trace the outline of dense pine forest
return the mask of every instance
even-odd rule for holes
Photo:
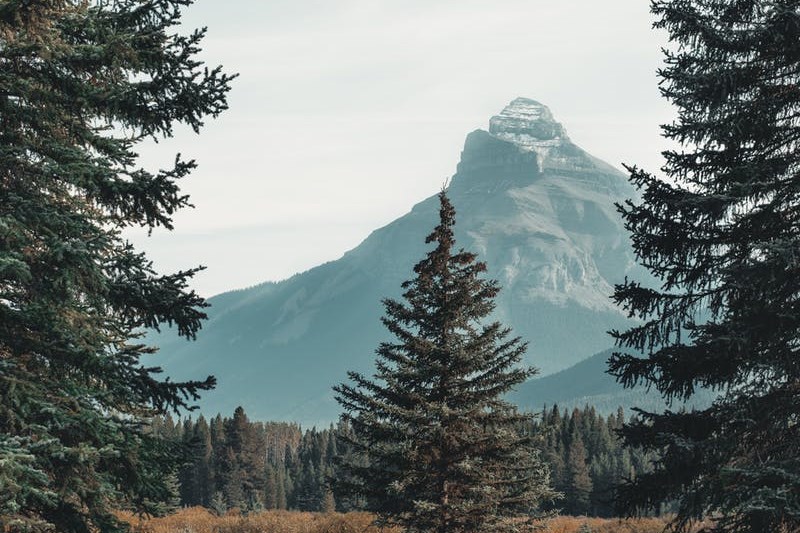
[[[181,506],[203,506],[221,514],[235,507],[243,511],[267,509],[288,509],[306,511],[352,511],[361,509],[359,502],[337,497],[330,489],[328,480],[335,476],[338,460],[349,453],[347,445],[337,435],[350,430],[342,424],[321,429],[304,429],[294,423],[250,421],[241,407],[230,417],[217,416],[208,420],[202,416],[176,421],[169,417],[155,419],[154,431],[183,444],[188,454],[186,463],[179,471],[177,481],[179,499],[175,503]],[[554,406],[546,409],[527,426],[519,430],[538,434],[542,455],[550,468],[553,486],[565,496],[555,506],[564,514],[609,517],[614,515],[611,490],[614,484],[647,470],[651,457],[638,450],[622,447],[615,433],[626,420],[622,410],[607,417],[598,415],[592,407],[568,411]]]

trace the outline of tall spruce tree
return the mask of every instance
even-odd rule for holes
[[[180,12],[191,0],[5,0],[0,3],[0,530],[9,531],[111,532],[124,529],[111,512],[123,508],[157,513],[158,503],[169,499],[175,448],[145,427],[148,417],[190,403],[214,381],[178,383],[158,378],[159,369],[141,360],[155,351],[136,340],[142,329],[169,322],[184,337],[193,338],[204,316],[204,301],[186,286],[195,269],[162,276],[120,235],[128,226],[171,227],[171,215],[189,202],[176,185],[196,165],[178,157],[172,167],[153,173],[139,167],[134,149],[141,139],[167,137],[178,122],[199,131],[205,116],[215,116],[225,109],[230,77],[218,70],[205,70],[195,57],[204,32],[177,35]]]
[[[376,373],[373,380],[353,371],[348,374],[353,383],[335,386],[351,432],[346,444],[352,449],[350,459],[340,466],[335,486],[339,492],[361,496],[383,523],[399,524],[411,531],[439,532],[512,531],[520,529],[522,523],[507,516],[536,516],[539,503],[553,497],[547,470],[532,445],[533,436],[520,434],[518,429],[529,416],[520,414],[500,396],[533,374],[533,370],[518,367],[526,346],[517,338],[509,338],[510,330],[497,322],[481,324],[494,308],[493,300],[499,290],[496,283],[479,277],[487,268],[474,254],[463,251],[453,252],[455,212],[444,191],[440,198],[440,222],[425,241],[436,246],[414,267],[415,277],[403,284],[405,302],[386,298],[384,324],[398,342],[381,344],[377,350]]]
[[[615,299],[643,324],[616,335],[619,345],[644,351],[644,358],[616,354],[610,361],[610,372],[628,386],[643,382],[657,388],[667,399],[688,400],[699,387],[712,387],[721,395],[708,409],[643,414],[641,423],[629,424],[623,432],[628,444],[663,451],[652,473],[640,476],[622,489],[620,501],[628,511],[654,507],[666,500],[678,500],[677,528],[684,529],[692,519],[710,515],[716,520],[710,531],[732,533],[800,531],[800,265],[800,3],[796,0],[658,0],[651,5],[659,27],[667,30],[673,45],[666,53],[666,65],[660,72],[663,93],[677,108],[678,120],[664,127],[664,136],[681,144],[683,148],[666,152],[665,181],[632,167],[631,180],[643,190],[643,200],[620,207],[639,259],[663,282],[655,291],[630,281],[616,288]]]
[[[585,515],[589,513],[592,490],[592,480],[590,476],[584,444],[579,433],[576,431],[572,434],[567,452],[567,459],[565,469],[565,477],[567,484],[564,490],[564,501],[565,509],[569,514],[578,515]]]

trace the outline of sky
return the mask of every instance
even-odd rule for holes
[[[634,164],[657,173],[666,145],[658,125],[671,121],[674,113],[659,93],[657,75],[667,38],[653,28],[647,2],[636,0],[308,0],[197,0],[184,11],[183,31],[200,26],[209,28],[200,57],[210,66],[222,65],[227,72],[238,73],[229,96],[230,109],[215,120],[209,119],[199,135],[179,127],[174,138],[140,147],[142,165],[153,170],[170,165],[176,152],[197,160],[198,169],[180,185],[195,207],[176,214],[174,231],[128,231],[127,238],[147,253],[162,274],[204,264],[192,285],[203,297],[281,279],[338,258],[378,228],[407,213],[413,205],[438,192],[456,168],[466,135],[477,128],[487,129],[489,119],[517,96],[533,98],[548,106],[576,144],[613,165]]]

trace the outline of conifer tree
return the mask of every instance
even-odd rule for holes
[[[412,531],[461,532],[514,530],[522,526],[518,521],[503,519],[510,515],[536,515],[539,503],[554,496],[549,486],[548,472],[531,445],[532,436],[519,434],[518,428],[529,416],[520,414],[500,397],[534,372],[518,366],[526,345],[517,338],[509,338],[510,330],[495,322],[486,325],[481,322],[492,312],[498,288],[495,282],[480,278],[486,267],[475,255],[462,250],[454,252],[455,212],[444,191],[440,195],[440,223],[425,240],[436,247],[414,267],[415,277],[403,284],[405,302],[386,299],[383,323],[398,341],[379,345],[374,380],[350,371],[351,383],[335,387],[353,436],[347,443],[353,451],[350,461],[341,466],[335,487],[342,493],[363,495],[369,509],[378,513],[381,522],[398,524]]]
[[[645,352],[643,359],[617,353],[610,361],[610,371],[628,387],[643,382],[659,390],[669,400],[689,400],[699,387],[713,388],[721,394],[709,408],[683,412],[645,413],[640,423],[628,425],[623,432],[627,443],[663,452],[652,473],[640,476],[621,490],[621,502],[628,511],[656,508],[663,501],[678,500],[676,527],[686,530],[690,520],[713,514],[716,521],[710,530],[721,533],[779,532],[800,531],[800,359],[797,352],[800,345],[800,144],[800,3],[796,0],[657,0],[651,5],[659,27],[667,31],[673,44],[666,52],[666,65],[660,72],[663,94],[677,107],[678,120],[664,127],[664,135],[683,147],[666,152],[665,181],[633,166],[630,179],[643,190],[642,202],[619,206],[640,261],[662,281],[655,290],[630,281],[616,288],[615,299],[643,323],[616,336],[619,345]]]
[[[267,464],[265,473],[263,490],[264,494],[263,499],[265,509],[277,509],[277,492],[275,466]]]
[[[200,445],[199,441],[196,439],[193,421],[188,417],[183,421],[182,438],[182,443],[187,456],[178,473],[180,504],[184,506],[188,506],[197,505],[201,498],[199,494],[200,490],[198,465],[201,454]]]
[[[276,470],[276,509],[288,509],[286,491],[285,468],[281,465],[279,465]]]
[[[566,511],[570,514],[577,515],[584,515],[589,512],[590,496],[592,492],[592,480],[589,474],[585,449],[580,434],[574,433],[567,452],[567,461],[565,469],[565,477],[568,484],[564,491],[564,502]]]
[[[229,496],[234,493],[240,496],[235,504],[229,501],[230,506],[244,507],[249,510],[262,507],[263,490],[265,469],[265,454],[260,448],[256,428],[248,419],[242,407],[240,406],[235,409],[232,419],[226,421],[226,442],[230,452],[226,457],[229,470],[237,474],[228,481],[228,488],[225,493]]]
[[[195,269],[159,276],[148,260],[125,240],[120,231],[131,226],[172,228],[171,215],[189,203],[176,184],[194,168],[194,162],[177,158],[170,168],[153,173],[138,166],[135,146],[142,139],[168,137],[177,123],[199,130],[206,116],[215,116],[225,109],[230,77],[217,70],[204,69],[196,57],[204,31],[180,35],[177,28],[182,9],[190,0],[6,0],[0,3],[0,488],[0,522],[6,531],[112,532],[122,528],[111,511],[127,507],[152,513],[169,497],[175,450],[145,428],[147,419],[157,413],[181,409],[214,381],[176,383],[159,378],[159,369],[141,358],[155,352],[136,339],[143,329],[170,323],[183,337],[192,338],[200,327],[205,302],[186,286]]]
[[[320,511],[326,513],[332,513],[336,511],[336,503],[335,498],[331,489],[326,487],[324,493],[323,500],[321,506]]]
[[[228,508],[225,497],[222,492],[218,491],[212,495],[212,497],[210,505],[210,509],[218,516],[222,516],[226,514]]]
[[[195,471],[198,477],[196,484],[198,488],[198,500],[193,504],[209,507],[214,490],[213,452],[209,427],[204,417],[201,415],[194,427],[195,441],[198,447],[195,463]]]

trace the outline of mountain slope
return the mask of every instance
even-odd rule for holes
[[[457,211],[456,236],[460,246],[478,253],[503,288],[497,302],[496,317],[531,343],[527,360],[547,373],[563,369],[610,345],[607,329],[624,327],[626,319],[609,299],[614,283],[628,276],[645,276],[636,264],[613,204],[635,195],[623,174],[577,147],[544,105],[519,97],[490,121],[489,131],[477,130],[467,136],[461,159],[447,191]],[[379,229],[341,258],[278,283],[267,283],[250,289],[223,294],[211,299],[210,319],[195,343],[178,342],[165,334],[158,338],[168,372],[178,378],[217,375],[219,388],[205,397],[201,406],[207,412],[229,411],[241,403],[254,418],[290,419],[310,423],[333,421],[339,412],[329,389],[352,369],[370,373],[375,348],[381,340],[389,340],[380,322],[383,297],[399,297],[401,282],[412,276],[412,267],[427,251],[423,240],[437,221],[437,202],[434,195],[418,204],[406,215]]]
[[[613,413],[621,406],[627,409],[635,406],[647,411],[658,412],[668,407],[675,409],[685,406],[696,406],[700,409],[710,405],[716,395],[711,391],[700,388],[688,403],[677,402],[669,407],[656,389],[647,390],[643,385],[630,389],[624,389],[613,377],[606,373],[608,360],[615,350],[609,349],[598,353],[562,371],[526,382],[507,397],[524,411],[539,412],[544,405],[551,406],[556,404],[563,409],[581,408],[586,405],[593,406],[599,413],[607,415]]]

